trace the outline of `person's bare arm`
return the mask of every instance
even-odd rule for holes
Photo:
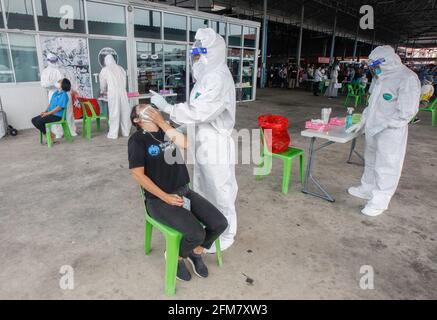
[[[160,189],[151,179],[144,174],[144,167],[138,167],[136,168],[130,169],[131,174],[134,180],[139,184],[146,190],[160,199],[170,205],[178,206],[182,206],[184,203],[183,199],[179,196],[175,194],[169,194]]]
[[[58,106],[56,108],[50,111],[51,112],[46,111],[42,113],[41,114],[42,117],[46,117],[46,116],[54,114],[61,110],[62,110],[62,108]]]
[[[188,141],[186,135],[185,135],[174,128],[165,121],[160,112],[154,109],[150,109],[149,111],[148,109],[148,114],[154,123],[160,127],[165,133],[179,148],[186,149],[188,145]]]

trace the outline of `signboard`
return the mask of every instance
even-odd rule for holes
[[[318,57],[318,63],[321,64],[329,64],[330,60],[330,58],[328,57]]]

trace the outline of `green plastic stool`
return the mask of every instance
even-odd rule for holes
[[[93,121],[96,121],[96,128],[99,133],[100,129],[100,120],[102,119],[109,123],[109,120],[107,115],[97,115],[90,101],[82,101],[84,102],[80,102],[83,112],[83,120],[82,137],[85,137],[85,133],[88,140],[92,139],[91,138],[92,124]],[[92,115],[90,116],[87,115],[85,104],[89,109],[90,110]]]
[[[46,136],[47,144],[48,148],[52,148],[53,144],[52,138],[51,135],[51,127],[54,125],[61,125],[62,127],[64,136],[67,141],[72,142],[72,136],[69,127],[68,123],[65,118],[66,118],[66,108],[64,108],[63,114],[61,119],[62,120],[48,123],[45,124],[46,132]],[[40,130],[40,144],[43,144],[43,134]]]
[[[364,88],[362,86],[358,86],[356,91],[355,89],[354,91],[353,85],[349,84],[348,85],[347,87],[348,91],[344,104],[345,107],[348,107],[348,103],[349,99],[350,98],[354,99],[355,103],[354,102],[355,109],[358,105],[358,103],[361,103],[361,97],[365,96]]]
[[[164,235],[166,242],[166,256],[165,279],[165,295],[170,296],[174,295],[176,290],[176,278],[180,243],[182,236],[182,234],[174,229],[167,226],[153,219],[148,213],[143,189],[140,188],[141,193],[144,204],[145,216],[145,240],[144,244],[145,254],[149,255],[151,250],[152,230],[154,226],[157,229]],[[220,268],[223,264],[223,261],[219,238],[215,241],[217,264]]]
[[[434,127],[436,123],[436,112],[437,102],[437,98],[435,98],[432,103],[430,103],[427,107],[421,108],[418,109],[421,111],[426,111],[431,112],[432,116],[432,126]]]
[[[304,181],[304,150],[294,147],[290,147],[285,151],[281,153],[273,153],[269,151],[266,143],[264,137],[263,131],[261,128],[261,135],[263,143],[263,148],[260,161],[259,168],[263,167],[264,164],[266,164],[270,174],[271,171],[272,161],[273,158],[277,158],[282,160],[284,165],[283,169],[282,186],[282,193],[287,195],[288,191],[289,185],[292,168],[292,162],[295,158],[299,156],[300,160],[300,182],[303,183]],[[260,180],[262,175],[256,175],[256,180]]]

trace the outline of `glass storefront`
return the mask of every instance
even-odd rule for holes
[[[55,54],[78,82],[77,87],[83,96],[99,96],[99,86],[98,76],[103,65],[104,56],[111,53],[120,65],[128,72],[128,91],[137,91],[141,94],[148,94],[149,90],[160,91],[169,94],[174,101],[186,101],[192,84],[188,54],[197,31],[201,28],[211,27],[222,36],[228,45],[227,52],[227,63],[232,74],[241,100],[253,100],[255,96],[254,71],[256,67],[256,58],[259,24],[255,22],[238,20],[233,18],[217,16],[202,12],[193,12],[193,17],[185,10],[158,4],[152,8],[145,4],[128,5],[104,0],[0,0],[0,83],[39,82],[39,72],[47,66],[45,60],[48,53]],[[44,64],[39,66],[38,61]]]

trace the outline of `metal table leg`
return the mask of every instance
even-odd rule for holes
[[[355,150],[356,144],[356,138],[355,138],[352,140],[351,147],[348,160],[347,161],[348,164],[353,164],[362,165],[363,167],[364,163],[364,157]],[[352,157],[352,155],[355,153],[357,155],[362,162],[363,163],[355,163],[351,161]]]
[[[335,202],[335,200],[321,185],[316,178],[314,178],[312,174],[312,170],[315,153],[317,151],[330,145],[334,143],[333,141],[329,141],[323,144],[317,148],[314,148],[314,143],[317,138],[313,137],[311,139],[309,151],[309,158],[308,162],[305,176],[304,187],[302,191],[303,193],[312,195],[326,200],[331,202]],[[316,186],[318,190],[322,192],[322,194],[311,192],[308,188],[308,184],[310,179]]]

